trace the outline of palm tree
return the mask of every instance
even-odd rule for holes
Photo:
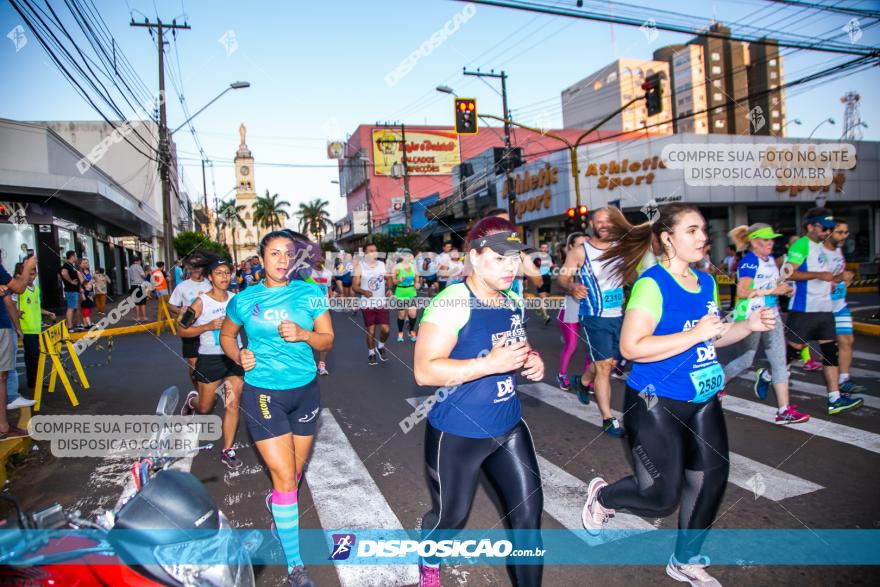
[[[284,224],[282,218],[285,220],[289,219],[290,215],[284,208],[289,207],[289,202],[285,201],[278,201],[279,195],[277,194],[270,195],[268,188],[264,197],[257,197],[253,206],[253,221],[256,226],[269,230],[276,229],[280,229]]]
[[[299,226],[300,232],[312,234],[318,242],[322,234],[326,233],[327,229],[333,226],[327,207],[329,202],[318,198],[310,202],[299,204],[299,209],[296,214],[300,217]]]
[[[247,208],[243,205],[236,205],[235,200],[233,199],[228,201],[224,201],[219,205],[217,213],[224,225],[229,225],[231,230],[232,242],[233,262],[237,264],[236,229],[246,227],[245,221],[240,214]]]

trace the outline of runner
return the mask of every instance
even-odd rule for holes
[[[474,269],[463,284],[452,285],[435,297],[423,316],[420,336],[415,348],[414,371],[417,385],[447,386],[446,400],[436,403],[428,415],[425,440],[425,457],[433,508],[422,518],[422,539],[449,540],[465,525],[481,472],[485,472],[500,495],[504,517],[516,534],[514,548],[541,548],[540,530],[543,494],[534,446],[516,392],[516,371],[533,382],[543,379],[544,365],[538,353],[530,350],[523,324],[524,308],[521,297],[509,292],[524,248],[512,223],[492,216],[479,221],[468,234],[470,266]],[[540,586],[543,568],[541,564],[508,565],[514,585]],[[440,586],[439,559],[429,558],[420,562],[420,586]]]
[[[709,560],[699,555],[707,530],[714,521],[727,483],[729,464],[728,442],[723,412],[716,395],[724,386],[724,373],[716,358],[716,347],[731,345],[753,332],[773,329],[776,317],[770,308],[755,312],[747,320],[725,325],[720,319],[717,286],[710,275],[692,270],[688,265],[701,259],[707,237],[705,220],[697,208],[686,204],[672,204],[660,207],[657,222],[632,226],[618,209],[608,208],[609,236],[613,243],[602,257],[617,261],[614,271],[618,279],[630,279],[654,238],[659,239],[663,251],[659,264],[644,271],[633,286],[621,334],[621,351],[633,364],[627,384],[624,408],[624,424],[633,458],[634,474],[609,485],[599,476],[591,481],[581,519],[590,534],[596,534],[616,509],[626,508],[651,517],[663,516],[679,505],[679,532],[675,549],[666,568],[667,574],[678,581],[703,586],[721,585],[706,570]]]
[[[422,253],[418,260],[418,265],[422,279],[423,287],[428,288],[428,294],[431,298],[438,293],[437,268],[436,262],[430,254]]]
[[[579,317],[591,358],[590,370],[573,380],[573,386],[581,403],[589,404],[589,394],[592,387],[603,421],[603,431],[613,437],[622,437],[625,432],[611,411],[611,375],[619,358],[620,332],[623,321],[623,285],[615,260],[609,263],[603,255],[614,248],[609,236],[612,228],[608,207],[592,210],[590,217],[590,224],[593,236],[587,237],[582,247],[571,251],[568,255],[559,282],[575,299],[580,300]]]
[[[188,265],[189,278],[177,284],[172,292],[168,302],[169,307],[179,318],[184,312],[201,294],[210,291],[212,287],[210,283],[203,278],[201,270]],[[194,389],[198,389],[198,381],[195,376],[195,367],[199,352],[199,336],[193,337],[181,337],[182,350],[181,354],[189,366],[189,373]]]
[[[852,316],[846,301],[847,287],[851,285],[855,275],[846,269],[845,259],[842,250],[849,236],[848,223],[841,219],[836,219],[836,225],[829,237],[824,243],[825,247],[830,250],[834,265],[834,274],[843,278],[836,285],[831,294],[832,310],[835,321],[835,329],[839,346],[839,371],[838,381],[841,393],[848,394],[863,391],[863,387],[854,383],[850,378],[850,370],[852,363],[854,340],[852,321]]]
[[[325,266],[323,257],[316,261],[314,270],[312,274],[314,281],[322,290],[328,298],[333,298],[337,294],[332,290],[333,272]],[[319,360],[317,366],[317,373],[321,376],[328,376],[329,372],[326,367],[326,360],[328,351],[319,351]]]
[[[436,256],[436,265],[439,279],[438,284],[438,291],[442,291],[446,288],[449,265],[451,259],[450,255],[453,246],[451,242],[443,242],[441,253]]]
[[[190,264],[202,274],[207,276],[212,288],[197,297],[179,319],[180,328],[177,334],[183,337],[199,337],[199,346],[195,369],[198,391],[190,391],[183,405],[182,415],[212,414],[218,390],[222,384],[224,393],[223,448],[220,455],[221,462],[232,470],[243,465],[233,448],[239,421],[239,409],[244,373],[241,366],[225,355],[220,345],[220,329],[226,316],[227,306],[234,295],[228,291],[234,267],[233,263],[212,254],[199,252],[190,256]]]
[[[806,422],[810,416],[798,411],[795,406],[789,404],[789,375],[786,363],[786,346],[784,329],[778,309],[777,296],[786,296],[792,294],[792,286],[780,280],[780,273],[772,253],[775,238],[783,236],[774,232],[770,224],[756,223],[749,226],[739,226],[730,231],[729,235],[740,251],[749,248],[737,267],[737,298],[735,320],[745,320],[754,312],[764,307],[772,308],[776,319],[774,329],[766,332],[753,332],[738,344],[736,358],[724,367],[725,380],[729,382],[753,365],[759,343],[763,342],[765,355],[770,365],[770,369],[760,368],[755,371],[754,393],[762,401],[766,399],[771,383],[776,394],[778,409],[774,420],[776,424],[790,424]]]
[[[814,208],[807,211],[805,218],[806,235],[802,237],[790,247],[787,262],[792,273],[789,279],[796,283],[787,322],[788,338],[787,360],[791,362],[800,358],[800,352],[810,340],[819,342],[825,382],[828,393],[828,414],[832,415],[858,409],[864,404],[862,398],[840,394],[838,376],[839,346],[836,336],[831,294],[836,285],[843,280],[843,274],[836,275],[834,258],[823,243],[835,226],[835,221],[827,208]]]
[[[343,298],[348,299],[352,298],[353,267],[354,267],[350,253],[341,253],[337,259],[335,270],[336,278],[340,294]]]
[[[389,334],[389,311],[387,307],[386,300],[390,293],[386,288],[386,280],[391,281],[384,262],[378,259],[377,246],[373,243],[368,243],[364,248],[365,255],[355,266],[352,289],[356,293],[361,294],[361,304],[364,321],[367,332],[368,364],[372,366],[378,364],[377,358],[383,362],[387,361],[387,352],[384,344]],[[376,340],[376,329],[377,325],[380,331],[378,340]]]
[[[295,242],[288,231],[273,231],[264,236],[259,247],[265,269],[262,280],[234,297],[228,305],[226,319],[221,329],[220,340],[224,353],[245,370],[241,405],[247,427],[258,451],[270,471],[273,489],[267,500],[288,565],[288,584],[299,587],[314,586],[299,554],[298,480],[305,466],[314,438],[320,410],[320,400],[313,351],[330,350],[334,336],[325,293],[314,283],[289,279],[297,259]],[[246,334],[249,348],[239,350],[237,338],[242,328]]]
[[[462,255],[457,248],[452,247],[449,254],[450,259],[447,265],[448,267],[446,282],[446,287],[458,283],[464,282],[466,277],[465,266]]]
[[[563,342],[563,348],[560,358],[560,366],[557,381],[558,387],[567,392],[571,386],[568,370],[570,360],[576,349],[578,340],[579,309],[580,301],[569,295],[565,295],[565,303],[558,315]],[[587,237],[582,233],[573,233],[568,236],[566,246],[566,260],[571,251],[582,247]],[[585,358],[583,373],[589,372],[590,364],[590,356],[588,351]]]
[[[416,299],[421,279],[417,273],[411,249],[400,249],[401,259],[395,264],[391,279],[395,287],[394,294],[398,308],[397,319],[398,333],[396,342],[403,342],[405,330],[412,342],[416,342],[417,338],[416,329],[417,312]],[[404,327],[408,320],[408,327]]]
[[[543,280],[537,267],[532,259],[535,250],[527,247],[521,254],[521,265],[520,270],[510,290],[524,298],[525,288],[525,280],[528,279],[531,284],[537,288],[543,284]],[[508,209],[496,208],[486,212],[484,217],[495,216],[511,222]],[[531,255],[526,251],[532,251]]]
[[[535,264],[539,271],[541,278],[541,285],[538,286],[537,293],[541,301],[542,305],[538,313],[543,319],[546,326],[550,321],[550,317],[546,307],[546,300],[550,295],[552,283],[552,271],[556,266],[554,261],[549,252],[549,244],[545,242],[540,244],[539,249],[539,253],[535,258]]]

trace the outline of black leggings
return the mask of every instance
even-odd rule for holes
[[[425,456],[433,509],[424,515],[422,522],[422,539],[451,539],[455,533],[443,530],[459,530],[464,527],[471,508],[480,472],[484,471],[499,496],[510,528],[517,531],[512,541],[514,549],[530,549],[543,548],[540,531],[543,502],[542,486],[535,451],[530,433],[525,421],[521,420],[513,429],[501,437],[482,439],[467,438],[440,431],[428,423],[426,427]],[[519,586],[537,586],[541,584],[543,564],[507,565],[512,584]],[[439,559],[428,558],[427,562],[438,565]]]
[[[699,532],[680,532],[677,540],[675,554],[677,560],[686,564],[693,556],[698,555],[706,534],[716,515],[727,483],[729,468],[729,453],[726,427],[721,404],[717,396],[702,405],[655,396],[650,398],[651,409],[635,390],[627,385],[625,399],[624,425],[633,458],[634,475],[602,488],[598,496],[600,504],[608,508],[630,510],[640,515],[652,517],[669,515],[679,503],[679,529]]]

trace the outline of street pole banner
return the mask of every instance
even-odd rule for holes
[[[48,388],[48,393],[54,393],[57,378],[60,378],[73,407],[78,406],[79,402],[74,392],[61,360],[62,343],[66,349],[83,388],[88,389],[89,383],[70,338],[65,322],[63,321],[44,330],[39,336],[40,354],[37,372],[37,380],[34,411],[39,411],[41,406],[43,382],[46,370],[47,357],[52,363]]]

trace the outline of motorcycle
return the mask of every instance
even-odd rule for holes
[[[261,537],[258,531],[243,532],[234,530],[199,480],[189,473],[171,468],[180,459],[161,455],[152,455],[136,462],[132,468],[134,493],[121,497],[114,511],[106,512],[93,522],[82,517],[79,511],[64,510],[58,503],[36,512],[26,512],[16,497],[0,494],[0,498],[13,503],[15,516],[0,522],[0,584],[31,586],[45,585],[86,586],[94,585],[152,587],[156,585],[222,587],[237,586],[254,587],[255,580],[250,558],[261,546]],[[179,399],[179,390],[173,385],[161,394],[155,413],[160,416],[174,415]]]

